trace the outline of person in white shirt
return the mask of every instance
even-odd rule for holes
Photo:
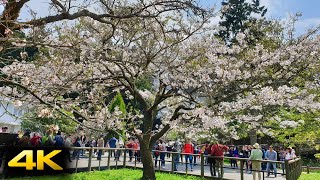
[[[124,142],[123,142],[121,137],[120,136],[119,140],[116,141],[116,148],[123,148],[124,146]],[[116,150],[116,155],[115,159],[116,161],[120,161],[120,158],[122,150]]]
[[[296,158],[295,150],[292,148],[291,147],[291,151],[292,159]]]
[[[160,140],[159,141],[159,147],[160,153],[161,167],[164,168],[165,168],[165,162],[166,150],[166,146],[164,141]]]
[[[289,146],[286,150],[286,153],[285,160],[289,160],[293,159],[291,147],[290,149]]]

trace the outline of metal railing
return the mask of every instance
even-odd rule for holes
[[[240,176],[241,180],[245,179],[244,175],[244,171],[249,171],[255,173],[262,173],[263,180],[265,176],[266,169],[261,170],[259,167],[257,170],[250,168],[244,168],[244,164],[246,164],[249,160],[248,158],[226,157],[219,157],[201,154],[190,154],[167,151],[157,151],[153,150],[153,156],[155,164],[160,165],[154,168],[158,171],[164,171],[172,173],[183,173],[187,175],[194,175],[202,177],[208,177],[208,175],[205,175],[205,167],[210,165],[206,163],[206,159],[211,158],[220,161],[227,160],[239,162],[239,168],[232,168],[228,166],[224,166],[224,163],[218,163],[219,167],[214,167],[219,170],[218,174],[219,176],[213,178],[223,179],[224,169],[233,169],[238,171]],[[142,168],[137,166],[137,163],[140,163],[141,157],[131,154],[131,156],[129,155],[129,151],[135,151],[134,149],[124,148],[111,148],[89,147],[72,147],[71,150],[88,150],[88,157],[78,157],[81,158],[88,158],[88,163],[86,171],[91,171],[93,167],[92,165],[93,151],[98,151],[100,150],[108,153],[107,157],[102,157],[99,161],[98,166],[93,166],[99,170],[101,170],[101,160],[107,158],[107,169],[114,168],[121,168],[125,167]],[[298,179],[301,174],[302,170],[302,161],[300,158],[296,158],[296,159],[288,161],[281,161],[259,160],[251,160],[251,162],[259,162],[261,165],[272,164],[277,166],[272,168],[278,168],[283,169],[283,172],[279,172],[273,175],[281,175],[285,176],[287,180],[294,180]],[[191,173],[191,166],[195,164],[200,166],[200,173]],[[185,165],[185,172],[175,171],[175,165]],[[171,165],[170,169],[165,169],[161,168],[161,163],[165,163],[170,161]],[[111,166],[111,154],[115,155],[115,160]],[[76,166],[74,172],[78,172],[78,158],[76,158]],[[133,164],[127,165],[128,158],[134,160]],[[170,154],[170,158],[160,158],[160,156],[166,156],[166,154]],[[198,163],[194,163],[194,158],[199,159]],[[189,161],[186,161],[186,156],[191,156],[192,158],[188,159]],[[155,155],[155,151],[159,153],[159,155]],[[175,159],[178,155],[179,160]],[[193,161],[190,163],[190,159]],[[190,166],[190,169],[187,167]]]

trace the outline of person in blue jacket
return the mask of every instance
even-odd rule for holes
[[[112,137],[109,141],[109,147],[112,148],[116,148],[117,139],[114,137]],[[113,154],[116,158],[116,156],[115,152],[117,152],[115,150],[111,150],[111,158]]]

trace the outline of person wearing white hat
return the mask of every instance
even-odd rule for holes
[[[261,162],[257,161],[254,160],[262,160],[262,150],[261,152],[260,147],[258,143],[256,143],[252,146],[255,148],[251,151],[251,154],[249,158],[251,160],[252,160],[253,179],[254,180],[256,180],[256,175],[258,172],[258,179],[261,180],[261,173],[259,172],[261,169]]]

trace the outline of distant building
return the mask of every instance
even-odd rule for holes
[[[0,127],[4,127],[8,127],[7,133],[8,131],[10,133],[15,132],[15,133],[21,130],[21,122],[22,120],[20,119],[22,116],[26,111],[24,107],[25,106],[14,106],[13,102],[8,99],[0,97]],[[0,129],[1,132],[1,128]]]

